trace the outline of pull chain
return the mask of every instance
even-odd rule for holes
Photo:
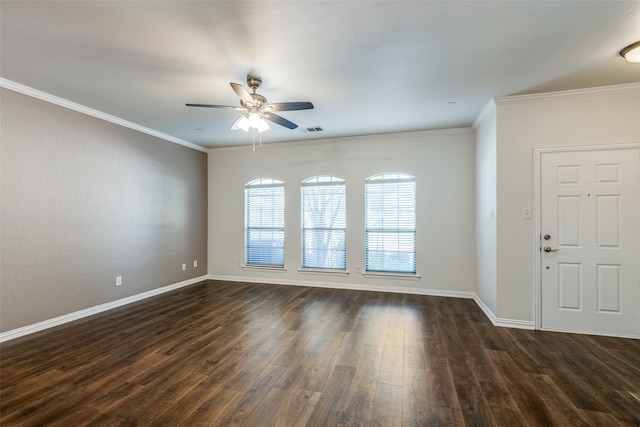
[[[254,129],[252,129],[253,150],[254,151],[256,151],[256,146],[255,142],[256,130]],[[258,133],[259,139],[259,147],[261,147],[262,146],[261,133]]]

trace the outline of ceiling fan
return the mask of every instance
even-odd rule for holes
[[[262,95],[256,93],[262,82],[262,78],[255,76],[247,75],[247,84],[252,90],[251,94],[243,85],[236,83],[229,83],[240,99],[240,107],[223,105],[197,104],[187,103],[186,106],[193,107],[198,107],[231,109],[246,112],[233,123],[231,130],[241,129],[247,131],[253,129],[262,132],[269,129],[269,125],[264,119],[290,129],[296,129],[298,125],[272,112],[277,111],[290,111],[311,109],[315,108],[311,102],[299,102],[267,103],[267,99]]]

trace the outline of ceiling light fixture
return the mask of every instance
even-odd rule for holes
[[[252,129],[253,128],[257,129],[259,126],[261,118],[260,117],[257,113],[250,113],[249,116],[249,125]]]
[[[232,130],[242,129],[243,131],[247,132],[251,129],[257,130],[260,134],[270,128],[267,122],[260,113],[252,112],[241,116],[231,127]]]
[[[275,103],[269,104],[264,96],[255,92],[262,85],[262,79],[258,76],[249,74],[247,77],[247,84],[253,90],[250,93],[243,85],[236,83],[229,83],[240,99],[240,107],[226,105],[198,104],[187,103],[186,106],[193,107],[220,108],[244,111],[245,113],[236,120],[231,127],[231,131],[241,129],[247,132],[252,131],[255,149],[256,130],[260,139],[261,146],[261,133],[271,128],[266,120],[289,129],[296,129],[298,125],[273,112],[306,110],[315,108],[311,102],[291,102]]]
[[[640,40],[624,48],[619,52],[621,56],[631,63],[640,63]]]
[[[271,128],[260,111],[253,110],[243,115],[232,125],[231,130],[236,130],[241,129],[246,132],[252,129],[253,139],[253,151],[255,151],[256,141],[255,135],[257,130],[259,137],[259,145],[262,145],[261,137],[261,133]]]

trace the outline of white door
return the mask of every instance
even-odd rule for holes
[[[540,264],[541,268],[541,329],[555,330],[640,338],[640,148],[621,149],[542,153],[540,174],[541,208]]]

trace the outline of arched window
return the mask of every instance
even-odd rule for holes
[[[416,273],[416,182],[415,177],[407,174],[392,172],[375,175],[365,180],[365,233],[366,237],[365,252],[366,272]]]
[[[301,198],[302,228],[301,232],[302,250],[302,268],[346,269],[346,195],[345,180],[330,176],[316,176],[303,181],[301,187]]]
[[[245,184],[245,261],[247,265],[284,266],[284,182],[269,178],[260,178]]]

